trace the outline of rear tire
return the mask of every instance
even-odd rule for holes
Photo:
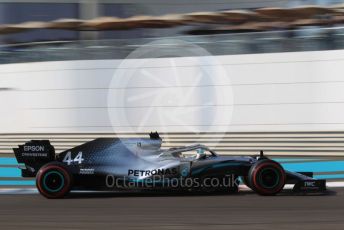
[[[248,176],[248,183],[251,189],[258,193],[258,194],[268,196],[275,195],[281,191],[284,187],[286,178],[284,170],[280,164],[274,161],[267,159],[262,160],[258,160],[255,164],[251,166]]]
[[[51,199],[62,198],[66,196],[70,192],[72,185],[72,175],[64,165],[58,162],[52,162],[42,166],[37,174],[36,179],[36,185],[40,194],[47,198]]]

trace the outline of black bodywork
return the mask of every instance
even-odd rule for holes
[[[161,149],[162,140],[157,133],[151,133],[149,138],[101,138],[90,141],[56,155],[53,147],[49,141],[31,141],[19,146],[14,152],[22,170],[22,177],[35,177],[45,165],[56,164],[67,170],[73,181],[71,189],[103,190],[134,189],[149,189],[153,190],[160,189],[185,189],[185,186],[172,186],[168,183],[172,180],[200,179],[197,186],[187,187],[187,190],[194,189],[205,190],[202,183],[206,177],[222,179],[228,177],[232,182],[226,189],[237,189],[238,178],[241,178],[250,187],[249,179],[252,168],[260,161],[271,161],[262,154],[258,156],[220,156],[205,146],[197,145],[168,149]],[[285,184],[294,184],[294,192],[323,192],[326,188],[326,180],[314,180],[311,172],[304,172],[300,173],[285,171]]]

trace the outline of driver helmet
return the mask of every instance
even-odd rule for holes
[[[197,150],[197,154],[196,159],[201,159],[205,157],[206,155],[204,149],[200,148],[198,149]]]

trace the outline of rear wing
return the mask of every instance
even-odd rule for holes
[[[39,169],[45,164],[55,160],[55,148],[51,145],[49,140],[34,140],[27,142],[23,145],[19,145],[18,148],[13,149],[15,156],[19,164],[19,168],[20,168],[22,173],[22,177],[35,177]]]

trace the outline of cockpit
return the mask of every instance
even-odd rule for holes
[[[179,159],[182,161],[189,161],[202,160],[206,159],[210,157],[217,157],[216,153],[204,146],[200,145],[196,145],[194,146],[182,147],[178,148],[170,149],[163,152],[159,155],[159,157],[164,158],[172,158]]]

